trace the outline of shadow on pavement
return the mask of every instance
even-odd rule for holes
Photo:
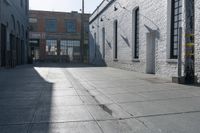
[[[34,63],[33,65],[36,67],[44,67],[59,68],[82,68],[87,67],[85,68],[92,67],[104,67],[102,66],[98,66],[90,64],[76,63]]]
[[[0,132],[3,133],[25,133],[30,132],[33,125],[33,123],[41,123],[40,119],[36,119],[40,112],[45,113],[45,116],[47,121],[42,121],[48,125],[49,120],[51,116],[51,103],[53,84],[47,81],[42,77],[40,73],[38,73],[34,67],[30,65],[26,65],[28,66],[22,66],[15,69],[5,70],[0,70]],[[44,110],[47,112],[42,112],[41,109],[43,105],[43,101],[44,95],[49,104],[45,105],[46,109]],[[48,129],[47,127],[45,132],[49,133]],[[44,76],[48,73],[43,72],[43,76]]]

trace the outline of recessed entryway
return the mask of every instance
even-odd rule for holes
[[[4,67],[6,66],[6,26],[5,25],[1,25],[1,66]]]
[[[147,33],[146,36],[147,40],[146,53],[146,73],[151,74],[155,74],[155,33],[153,32],[149,32],[151,33]]]

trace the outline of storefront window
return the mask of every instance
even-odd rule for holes
[[[73,53],[76,54],[80,55],[80,41],[76,40],[62,40],[60,43],[60,50],[61,50],[60,54],[63,55],[68,55],[68,50],[69,48],[73,48]]]
[[[57,40],[46,40],[46,51],[47,55],[57,55]]]

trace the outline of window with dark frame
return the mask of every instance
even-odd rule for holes
[[[46,40],[46,54],[49,55],[57,55],[57,40]]]
[[[96,51],[97,53],[97,45],[96,47],[97,43],[96,41],[97,41],[96,33],[94,33],[94,53],[95,51],[94,55],[96,59],[97,55]]]
[[[139,9],[138,7],[135,11],[135,35],[134,33],[135,37],[135,41],[134,44],[135,42],[134,47],[134,58],[137,59],[139,58]]]
[[[178,32],[179,34],[179,28],[181,27],[182,21],[182,0],[172,0],[172,14],[171,29],[171,42],[170,57],[172,59],[177,59],[178,57],[178,43],[179,37]]]
[[[23,6],[23,0],[20,0],[20,4],[22,8]]]
[[[29,30],[33,32],[36,32],[38,27],[38,20],[39,19],[35,18],[30,17],[29,20]]]
[[[89,22],[84,22],[84,31],[87,35],[89,32]]]
[[[61,40],[60,43],[60,55],[68,55],[69,53],[68,51],[70,47],[71,48],[73,49],[73,53],[78,56],[80,56],[80,41],[78,40]]]
[[[24,10],[25,8],[25,13],[28,14],[28,4],[27,0],[25,0],[25,6]]]
[[[69,33],[76,33],[77,31],[76,24],[76,20],[66,20],[65,24],[66,26],[66,31]]]
[[[114,23],[114,59],[117,59],[118,57],[118,23],[117,19]]]
[[[102,56],[104,60],[105,58],[105,28],[102,28],[102,46],[103,44],[102,49]]]
[[[46,32],[56,32],[57,30],[57,20],[55,19],[47,19],[46,21],[46,25],[45,29],[46,27]]]

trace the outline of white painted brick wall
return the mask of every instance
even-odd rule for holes
[[[90,24],[91,38],[93,37],[94,33],[97,33],[97,45],[99,45],[99,50],[102,54],[102,34],[101,32],[103,27],[105,27],[106,33],[106,56],[105,61],[108,66],[110,66],[130,70],[141,72],[146,72],[146,46],[147,44],[146,35],[148,32],[144,25],[149,27],[154,30],[159,29],[159,38],[156,39],[156,48],[155,46],[156,52],[155,58],[156,66],[156,75],[164,77],[168,77],[177,76],[177,62],[172,62],[168,58],[168,53],[169,49],[168,45],[171,45],[167,41],[168,31],[167,27],[168,15],[168,3],[171,0],[115,0],[123,5],[122,6],[126,7],[128,10],[121,9],[117,3],[118,11],[114,12],[114,3],[108,9],[103,12],[100,17]],[[139,5],[140,13],[140,23],[139,27],[140,31],[139,30],[140,36],[140,62],[132,62],[132,47],[133,43],[132,38],[132,10]],[[118,62],[113,61],[113,24],[114,20],[118,20],[119,27],[118,32]],[[94,43],[90,42],[90,63],[96,63],[103,59],[97,58],[94,62]],[[196,57],[200,56],[200,47],[196,47],[196,51],[198,50]],[[100,21],[101,16],[105,16],[111,20],[106,20],[105,17],[103,22]],[[128,46],[121,36],[128,39],[129,44]],[[200,66],[200,57],[196,62],[196,67]],[[196,73],[200,76],[200,69],[196,69]],[[101,10],[105,6],[107,2],[105,0]],[[184,34],[184,30],[185,24],[183,20],[183,34]],[[183,19],[184,21],[184,10],[183,8]],[[95,15],[92,15],[91,20],[93,19]],[[184,54],[183,52],[183,62],[184,60]],[[200,30],[200,25],[195,25],[199,27]],[[184,46],[182,51],[185,51]],[[198,40],[200,43],[200,36]],[[96,28],[92,28],[93,25]],[[200,17],[197,18],[200,20]],[[183,42],[184,44],[184,37]]]

